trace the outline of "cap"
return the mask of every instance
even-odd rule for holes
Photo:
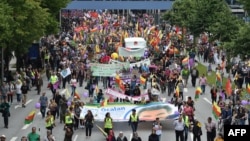
[[[132,112],[136,112],[136,110],[134,109],[132,109]]]
[[[122,134],[124,132],[120,131],[119,133]]]
[[[6,138],[6,136],[5,135],[1,135],[0,137],[2,138]]]

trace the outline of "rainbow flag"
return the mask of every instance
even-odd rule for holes
[[[202,93],[201,87],[198,86],[196,89],[195,94],[195,99],[198,99],[200,94]]]
[[[216,120],[217,119],[221,116],[221,108],[216,104],[218,103],[214,102],[212,108],[212,112]]]
[[[36,112],[35,110],[34,110],[30,112],[28,116],[25,117],[25,122],[23,123],[28,124],[29,124],[33,122]]]
[[[140,82],[141,84],[145,84],[146,83],[146,79],[144,77],[140,76]]]

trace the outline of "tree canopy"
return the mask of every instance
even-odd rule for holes
[[[59,10],[65,7],[70,0],[0,0],[0,32],[1,30],[0,41],[1,43],[0,48],[4,47],[5,51],[4,53],[6,58],[5,62],[9,62],[9,55],[13,50],[15,53],[18,61],[22,60],[20,58],[23,54],[27,53],[28,49],[33,42],[39,40],[43,36],[57,33],[59,28]],[[22,65],[22,64],[17,62],[17,65]],[[19,67],[21,66],[16,66]]]

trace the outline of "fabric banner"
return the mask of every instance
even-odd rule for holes
[[[158,102],[147,103],[149,104],[139,105],[127,103],[110,103],[106,106],[100,107],[100,105],[99,104],[85,105],[81,111],[80,118],[80,119],[84,119],[85,115],[86,115],[88,110],[92,111],[92,113],[94,116],[95,121],[103,121],[107,112],[109,112],[114,122],[124,122],[129,120],[131,114],[133,109],[135,109],[139,117],[140,122],[141,121],[154,121],[157,117],[161,120],[172,120],[177,119],[179,115],[178,108],[173,105],[173,104]]]
[[[119,47],[118,51],[119,49],[119,56],[128,57],[132,56],[135,57],[140,57],[144,56],[145,48],[143,48],[135,50],[129,50],[123,47]]]
[[[144,96],[145,100],[149,100],[148,94],[143,94],[140,96],[133,96],[135,97],[128,96],[117,91],[111,89],[107,89],[105,92],[107,95],[119,98],[120,99],[125,99],[127,96],[129,100],[136,101],[140,101]]]
[[[146,59],[135,63],[131,63],[129,64],[130,68],[135,67],[133,66],[137,65],[137,67],[141,67],[139,66],[146,64],[148,67],[151,63],[150,59]],[[111,59],[110,62],[112,64],[123,64],[125,65],[129,62],[122,62],[115,60]]]
[[[102,64],[96,63],[92,63],[90,64],[91,68],[92,73],[93,71],[92,75],[95,76],[107,76],[105,77],[115,76],[117,72],[120,72],[120,70],[125,69],[125,65],[123,64]]]
[[[67,69],[63,69],[60,73],[63,78],[66,78],[69,74],[70,76],[71,72],[70,68],[65,68]]]

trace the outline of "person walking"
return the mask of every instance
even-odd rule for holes
[[[45,118],[46,109],[48,105],[48,100],[47,96],[44,95],[47,93],[43,92],[42,97],[41,95],[39,99],[40,105],[40,111],[42,115],[42,118]]]
[[[40,74],[38,74],[36,84],[37,89],[37,93],[39,96],[41,92],[41,88],[43,85],[43,80]]]
[[[205,94],[205,90],[207,83],[207,79],[205,75],[206,74],[202,74],[202,75],[199,80],[199,85],[201,86],[202,94]]]
[[[54,118],[50,111],[47,111],[47,115],[45,120],[46,124],[46,129],[50,131],[51,131],[52,134],[53,127],[54,129],[55,123]]]
[[[45,137],[44,136],[44,141],[55,141],[55,137],[53,136],[51,131],[49,130],[47,130],[47,133]]]
[[[71,128],[67,126],[64,127],[65,133],[64,141],[72,141],[73,133],[73,132],[72,128]]]
[[[85,116],[85,120],[84,118],[85,122],[86,136],[86,138],[89,138],[91,135],[93,126],[94,118],[94,117],[91,111],[89,109],[86,115]]]
[[[137,114],[135,109],[133,109],[132,112],[131,116],[130,114],[129,122],[129,126],[131,126],[132,130],[133,133],[138,131],[137,130],[139,120],[139,116]]]
[[[6,82],[3,82],[1,86],[0,97],[1,95],[0,99],[0,103],[1,103],[7,98],[8,88],[8,84],[7,86]]]
[[[217,88],[213,85],[210,91],[212,103],[217,102],[217,92],[218,92]]]
[[[155,122],[153,124],[153,130],[154,130],[156,131],[152,132],[153,135],[153,132],[156,136],[157,134],[158,140],[159,141],[161,140],[162,129],[162,125],[159,119],[160,118],[156,118]]]
[[[11,105],[13,102],[13,96],[15,92],[15,87],[13,83],[11,82],[10,82],[6,85],[8,85],[8,92],[7,95],[8,101]]]
[[[175,133],[176,137],[176,141],[180,141],[178,140],[183,141],[184,141],[184,133],[183,135],[185,124],[181,115],[178,119],[179,120],[175,120],[174,123]]]
[[[124,132],[120,131],[118,136],[116,140],[117,141],[128,141],[127,137],[123,135],[123,133]]]
[[[58,76],[57,78],[56,72],[52,72],[54,73],[50,76],[50,81],[49,79],[50,83],[50,88],[54,98],[56,91],[56,90],[53,85],[58,81]]]
[[[202,133],[201,124],[198,120],[194,120],[193,133],[193,141],[201,141],[201,137]]]
[[[21,102],[22,93],[21,89],[22,83],[20,79],[18,79],[15,86],[16,88],[17,104],[19,105]]]
[[[10,107],[9,103],[8,103],[6,98],[4,99],[2,104],[0,104],[0,111],[2,112],[2,116],[4,120],[4,128],[6,128],[7,130],[9,121],[10,113]]]
[[[21,85],[22,97],[23,95],[22,102],[22,107],[25,108],[26,107],[27,95],[29,90],[29,86],[27,85],[25,81],[24,80],[22,87]]]
[[[149,136],[148,141],[160,141],[158,135],[156,135],[156,130],[152,129],[152,132]]]
[[[111,116],[110,118],[110,114],[108,111],[105,116],[104,123],[104,131],[109,135],[110,132],[109,131],[113,129],[113,122]]]
[[[75,75],[73,75],[70,81],[70,83],[72,91],[71,96],[74,96],[76,90],[77,80]]]
[[[106,141],[116,141],[115,135],[113,130],[111,130],[113,129],[109,130],[108,137],[107,135]]]
[[[214,141],[214,139],[216,135],[216,125],[213,121],[212,123],[212,119],[213,118],[209,117],[208,116],[207,123],[205,123],[205,128],[207,132],[207,141]]]
[[[68,107],[67,102],[65,95],[62,95],[62,99],[61,97],[59,104],[60,102],[60,109],[59,107],[60,111],[60,123],[65,123],[65,118],[66,112]]]
[[[29,141],[40,141],[40,135],[36,133],[36,127],[32,127],[32,132],[28,134],[27,138],[28,138]]]
[[[182,112],[182,117],[185,124],[184,129],[184,140],[187,141],[188,140],[188,136],[190,127],[190,121],[188,115],[184,112]]]
[[[67,128],[72,128],[72,132],[73,130],[74,120],[74,116],[72,116],[71,111],[72,111],[72,107],[70,107],[69,110],[66,111],[65,118],[65,126],[69,127]]]
[[[196,81],[199,75],[199,73],[198,69],[194,66],[191,70],[191,82],[193,87],[196,87]]]
[[[76,104],[75,102],[74,111],[74,130],[77,130],[79,128],[80,116],[81,113],[80,104],[78,101]]]
[[[137,132],[135,132],[134,131],[133,136],[131,140],[132,141],[142,141],[141,137],[139,137]]]

